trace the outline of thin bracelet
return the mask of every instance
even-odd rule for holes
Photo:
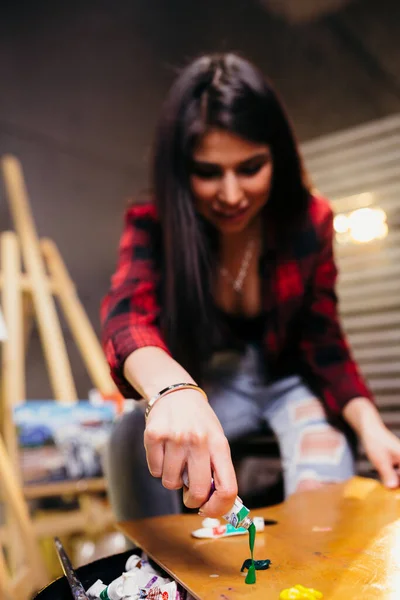
[[[146,407],[145,414],[145,420],[148,416],[155,403],[161,398],[175,391],[186,389],[190,389],[198,391],[208,400],[208,398],[206,394],[202,388],[195,384],[189,383],[178,383],[167,387],[163,389],[158,393],[150,399]]]

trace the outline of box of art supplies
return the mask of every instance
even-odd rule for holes
[[[139,549],[134,549],[123,553],[110,556],[88,564],[76,569],[76,573],[85,590],[89,600],[110,600],[128,598],[148,600],[194,600],[176,581],[161,570]],[[71,600],[71,591],[65,577],[61,577],[46,587],[35,596],[34,600]]]

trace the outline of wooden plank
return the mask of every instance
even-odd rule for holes
[[[377,481],[357,477],[343,484],[335,484],[312,491],[295,494],[284,503],[273,507],[255,510],[253,514],[276,520],[277,524],[256,536],[255,558],[271,558],[271,569],[257,573],[257,585],[247,586],[239,567],[249,554],[246,535],[216,540],[195,540],[190,532],[200,527],[202,518],[196,515],[175,515],[118,524],[121,531],[146,552],[199,600],[244,599],[261,600],[278,598],[281,591],[298,583],[319,589],[327,600],[355,600],[396,598],[400,569],[398,557],[398,539],[400,531],[400,516],[399,493],[387,490]],[[316,527],[325,529],[315,532]]]
[[[380,182],[375,185],[371,191],[367,192],[363,189],[351,193],[337,194],[335,193],[328,198],[335,213],[348,212],[357,208],[361,208],[366,206],[375,205],[379,206],[381,202],[385,200],[385,198],[394,198],[397,192],[399,183],[397,179]],[[320,193],[324,193],[322,189]]]
[[[374,346],[381,347],[385,344],[390,351],[391,344],[396,344],[399,340],[399,327],[394,327],[390,329],[381,329],[373,331],[366,331],[362,328],[360,332],[351,334],[351,343],[353,348],[358,348],[365,351],[367,353],[370,351],[374,351]]]
[[[375,188],[387,181],[394,181],[398,179],[398,162],[384,166],[378,171],[368,171],[357,174],[356,172],[351,176],[342,176],[330,179],[326,178],[320,180],[317,176],[315,180],[318,187],[329,198],[340,196],[355,194],[362,190]]]
[[[393,228],[389,230],[387,237],[382,240],[374,240],[365,244],[358,244],[349,242],[348,244],[344,244],[336,243],[336,256],[339,261],[341,265],[341,261],[350,256],[365,257],[366,253],[366,246],[368,246],[368,253],[373,252],[381,252],[382,247],[387,248],[399,246],[400,238],[400,230],[394,230]]]
[[[352,271],[347,271],[341,267],[341,263],[339,262],[338,292],[348,287],[350,288],[356,285],[360,285],[364,282],[373,281],[378,277],[391,277],[395,278],[400,277],[400,261],[392,262],[394,263],[376,267],[369,267],[368,269]]]
[[[385,361],[381,363],[363,363],[362,369],[365,376],[369,377],[374,376],[383,377],[400,374],[400,361],[398,360],[396,361]],[[399,360],[399,354],[395,357]]]
[[[390,224],[394,226],[396,222],[396,213],[398,209],[398,191],[399,181],[392,181],[392,187],[380,192],[376,190],[372,193],[358,194],[354,196],[346,197],[330,201],[335,214],[342,213],[349,213],[357,209],[367,207],[372,209],[377,208],[383,209],[387,215],[392,215],[393,220],[389,219]]]
[[[394,293],[391,295],[388,294],[380,297],[371,297],[367,295],[359,299],[358,298],[354,301],[347,300],[347,302],[343,302],[340,307],[341,314],[345,317],[349,315],[364,313],[377,313],[388,311],[386,310],[400,309],[400,293]]]
[[[389,411],[381,410],[380,413],[385,424],[391,428],[400,428],[400,410],[393,410]],[[400,400],[398,403],[400,409]]]
[[[380,409],[385,410],[395,407],[400,407],[400,396],[398,392],[393,394],[389,393],[386,394],[381,392],[381,393],[375,395],[376,404]]]
[[[393,146],[389,148],[386,146],[382,152],[378,154],[363,151],[362,153],[361,148],[354,149],[351,160],[346,160],[344,157],[340,160],[333,160],[333,157],[328,157],[331,159],[324,166],[320,163],[318,170],[317,181],[319,186],[324,187],[337,183],[337,177],[344,178],[348,177],[352,179],[365,176],[366,172],[380,178],[380,171],[388,166],[400,165],[400,135],[397,142],[393,141]],[[317,173],[315,164],[313,164],[314,173]]]
[[[312,156],[318,156],[324,153],[329,154],[337,148],[340,151],[345,145],[360,144],[370,142],[370,138],[385,136],[387,133],[390,137],[396,129],[400,129],[400,115],[392,115],[387,117],[378,119],[346,130],[322,136],[311,141],[306,142],[302,144],[302,150],[307,159],[311,159]]]
[[[90,493],[107,491],[107,484],[105,478],[96,478],[92,479],[85,479],[74,481],[51,482],[42,484],[25,485],[23,490],[25,498],[29,500],[48,497],[54,497],[66,495],[76,495],[84,493]]]
[[[398,247],[390,248],[382,247],[379,253],[372,251],[366,244],[364,256],[352,255],[344,257],[340,260],[340,269],[348,271],[347,272],[361,268],[368,268],[372,265],[380,265],[383,267],[388,264],[390,265],[392,261],[400,261],[400,248]]]
[[[400,345],[388,346],[388,340],[383,340],[380,344],[376,342],[369,342],[370,346],[357,347],[352,337],[351,340],[351,345],[357,360],[362,361],[363,365],[366,365],[370,363],[377,365],[378,364],[384,363],[389,359],[400,359]],[[396,341],[400,340],[400,328],[391,332],[386,333],[392,333],[396,340]]]
[[[386,210],[386,208],[391,211],[395,206],[395,200],[399,185],[399,178],[377,182],[373,187],[369,186],[370,191],[366,192],[364,187],[357,190],[351,190],[343,192],[343,190],[337,193],[334,190],[328,198],[321,186],[317,186],[319,193],[324,194],[328,199],[335,214],[342,213],[347,213],[358,208],[381,206]]]
[[[104,532],[115,524],[115,518],[110,507],[104,505],[101,510],[101,516],[96,514],[96,519],[81,509],[63,512],[57,511],[52,512],[46,511],[46,515],[36,517],[33,524],[36,536],[40,539],[57,536],[86,533],[92,535],[97,535]]]
[[[371,387],[375,394],[386,392],[394,392],[400,389],[400,377],[395,377],[383,379],[371,378],[368,379],[370,387]]]
[[[396,130],[394,133],[385,137],[373,137],[367,144],[363,143],[340,148],[331,152],[321,153],[313,157],[306,158],[308,168],[316,173],[324,172],[328,170],[331,164],[344,166],[351,165],[355,159],[361,163],[364,158],[367,159],[372,156],[376,157],[378,153],[383,156],[400,147],[400,132]]]
[[[397,327],[400,323],[400,311],[389,311],[385,313],[370,315],[353,315],[342,318],[346,330],[350,332],[354,331],[359,332],[360,330],[387,327]]]
[[[350,288],[345,288],[340,290],[340,300],[342,304],[346,304],[349,301],[355,300],[362,304],[365,296],[371,296],[380,297],[383,295],[394,292],[400,295],[400,281],[392,278],[390,279],[383,279],[370,283],[362,283]]]
[[[32,286],[30,278],[26,273],[21,273],[20,278],[20,289],[24,292],[32,292]],[[47,279],[46,286],[50,292],[55,293],[57,292],[57,289],[53,282]],[[3,287],[4,283],[3,275],[4,274],[0,273],[0,290]],[[7,231],[2,233],[8,233]],[[9,232],[12,233],[14,232]]]

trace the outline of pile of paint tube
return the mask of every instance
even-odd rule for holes
[[[90,600],[137,600],[141,599],[154,600],[193,600],[191,596],[184,590],[172,579],[161,576],[152,566],[145,555],[140,556],[136,554],[132,554],[128,559],[125,566],[125,571],[116,579],[106,586],[101,580],[97,580],[86,592]]]

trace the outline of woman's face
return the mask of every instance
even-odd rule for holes
[[[237,233],[246,229],[267,202],[270,193],[273,170],[271,150],[269,146],[248,141],[231,133],[217,129],[212,129],[199,140],[193,153],[190,177],[191,188],[198,212],[209,221],[223,234]]]

